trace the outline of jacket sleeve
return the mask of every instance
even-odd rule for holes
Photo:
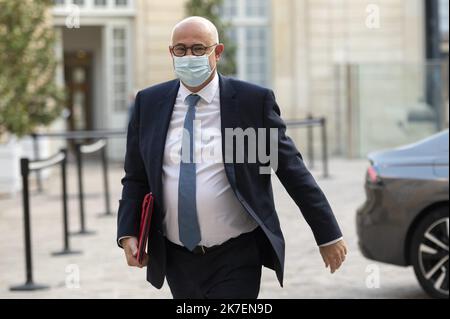
[[[125,172],[125,176],[121,180],[123,187],[121,200],[119,202],[118,219],[117,242],[120,248],[119,239],[125,237],[138,237],[141,209],[142,202],[146,194],[150,192],[146,172],[140,150],[139,143],[140,109],[140,95],[138,93],[130,121],[128,126],[126,151],[124,168]]]
[[[280,115],[280,109],[276,102],[273,91],[268,90],[265,100],[264,110],[265,114],[264,117],[266,129],[277,129],[278,135],[278,162],[277,167],[273,167],[279,179],[291,197],[300,209],[306,221],[312,230],[317,244],[320,245],[327,243],[342,237],[341,231],[327,199],[315,180],[304,164],[302,156],[291,139],[286,134],[286,126]]]

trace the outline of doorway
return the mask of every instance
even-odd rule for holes
[[[106,88],[104,82],[103,34],[103,28],[99,26],[83,26],[78,29],[62,28],[62,36],[64,59],[64,76],[67,93],[67,130],[93,130],[103,128],[103,120],[106,110],[104,101]]]
[[[64,52],[65,69],[64,72],[67,91],[67,106],[69,113],[67,126],[71,131],[84,130],[93,130],[92,107],[92,64],[93,62],[92,53],[83,50],[79,50],[74,52]]]

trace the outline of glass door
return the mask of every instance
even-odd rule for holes
[[[92,102],[92,85],[91,81],[92,65],[92,54],[85,51],[78,51],[76,52],[67,52],[64,54],[65,68],[65,82],[68,96],[67,105],[69,112],[68,123],[68,127],[70,131],[79,130],[92,130],[92,112],[91,108]]]

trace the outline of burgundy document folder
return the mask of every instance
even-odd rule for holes
[[[149,233],[153,211],[154,202],[154,198],[152,193],[150,193],[145,196],[142,204],[141,219],[139,233],[138,244],[138,248],[137,259],[140,264],[143,262],[147,246]]]

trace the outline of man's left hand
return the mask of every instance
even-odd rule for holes
[[[344,261],[347,254],[347,248],[346,244],[343,239],[338,242],[327,246],[320,247],[320,252],[324,261],[326,268],[330,266],[330,270],[332,274],[337,270],[338,270]]]

